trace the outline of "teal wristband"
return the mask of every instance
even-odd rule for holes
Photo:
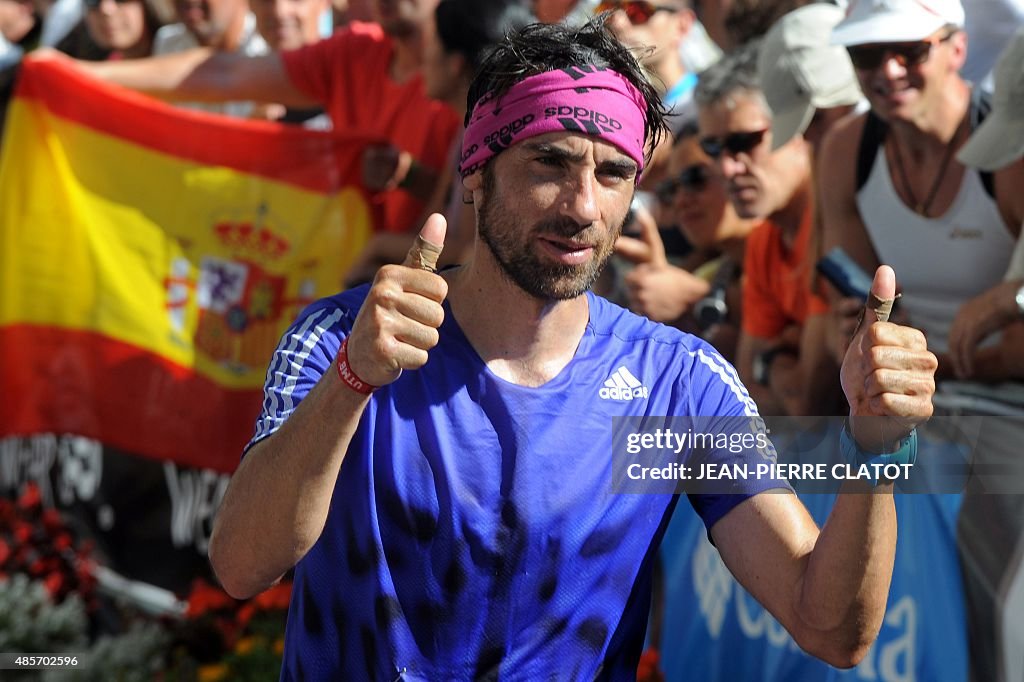
[[[850,432],[848,421],[842,429],[840,436],[840,446],[841,452],[846,462],[859,471],[862,465],[868,465],[868,470],[871,474],[869,481],[873,488],[879,484],[877,472],[881,471],[886,465],[912,465],[916,462],[918,445],[918,439],[916,429],[911,431],[905,438],[900,441],[899,446],[893,453],[874,453],[862,450]]]

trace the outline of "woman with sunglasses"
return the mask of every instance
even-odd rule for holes
[[[740,311],[740,278],[746,239],[758,221],[739,218],[730,202],[720,175],[715,170],[713,162],[701,148],[696,122],[690,119],[683,126],[672,148],[668,163],[668,177],[657,186],[661,224],[676,226],[701,256],[702,261],[692,274],[685,269],[669,264],[656,244],[647,260],[636,267],[625,277],[631,309],[653,319],[699,333],[729,360],[734,356]],[[647,240],[657,239],[656,233],[651,233]]]
[[[596,4],[595,13],[608,13],[607,25],[622,43],[633,50],[637,57],[653,76],[652,80],[661,93],[662,103],[669,112],[668,124],[676,136],[687,112],[692,111],[692,99],[697,80],[696,75],[688,69],[679,50],[691,33],[695,20],[695,16],[687,0],[605,0]],[[641,182],[644,188],[651,188],[665,176],[670,144],[666,138],[656,150]]]

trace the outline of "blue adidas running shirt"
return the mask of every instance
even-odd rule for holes
[[[431,351],[427,365],[374,392],[340,470],[323,535],[296,567],[286,631],[282,680],[634,680],[647,625],[652,561],[677,497],[669,494],[612,494],[612,417],[651,415],[754,415],[757,410],[732,367],[704,341],[633,314],[589,293],[590,320],[573,360],[553,379],[537,389],[514,385],[494,375],[474,351],[447,307],[438,347]],[[365,286],[313,303],[284,335],[268,368],[264,405],[250,446],[273,433],[329,368],[369,289]],[[689,497],[708,528],[738,503],[761,490],[787,486],[779,480],[737,481],[736,495]],[[712,452],[712,460],[730,464],[752,455]]]

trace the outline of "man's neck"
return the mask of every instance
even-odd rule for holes
[[[799,185],[785,206],[769,217],[772,222],[781,232],[783,242],[788,249],[792,248],[806,215],[811,209],[811,195],[810,184],[809,180]]]
[[[448,274],[450,310],[470,343],[492,372],[511,383],[527,386],[539,386],[554,378],[572,360],[589,320],[589,304],[585,295],[566,301],[541,301],[529,295],[507,278],[482,242],[478,239],[473,259],[465,266]]]
[[[922,109],[921,114],[912,121],[893,121],[891,125],[892,133],[897,136],[902,147],[906,149],[912,159],[919,160],[935,154],[943,154],[946,147],[954,138],[969,108],[971,93],[969,86],[961,78],[954,78],[950,84],[939,92],[936,103]]]
[[[731,238],[726,240],[719,245],[720,251],[734,262],[742,266],[744,261],[747,238],[745,237]]]
[[[152,35],[147,33],[143,40],[141,40],[135,45],[125,50],[121,54],[121,58],[126,59],[133,59],[142,58],[150,55],[152,51]]]
[[[678,58],[674,55],[667,55],[668,58],[662,60],[662,63],[657,67],[656,72],[660,80],[659,88],[665,88],[661,93],[663,97],[668,93],[685,77],[687,72]]]

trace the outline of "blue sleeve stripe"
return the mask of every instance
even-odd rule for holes
[[[322,309],[309,316],[298,328],[292,327],[293,331],[281,339],[268,369],[264,391],[265,400],[252,442],[257,441],[269,435],[279,427],[295,408],[292,398],[296,383],[310,355],[311,350],[316,346],[324,332],[339,321],[343,313],[339,308],[332,312],[328,309]],[[304,349],[296,353],[300,346]]]
[[[701,362],[720,378],[731,391],[733,395],[744,409],[744,416],[759,416],[756,404],[751,398],[733,369],[717,354],[713,356],[708,354],[703,349],[699,349],[695,352]]]

